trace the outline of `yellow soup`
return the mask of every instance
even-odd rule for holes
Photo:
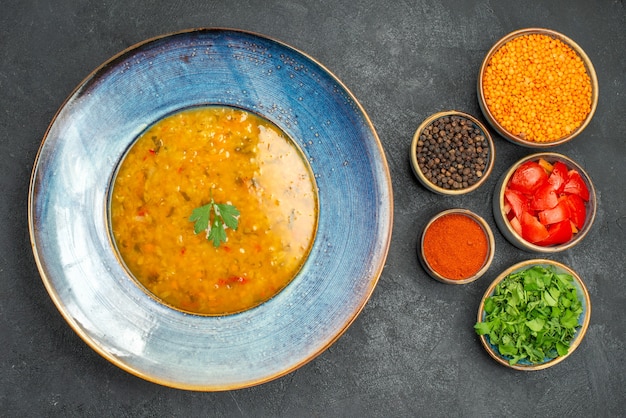
[[[161,120],[139,137],[122,162],[116,176],[110,200],[111,228],[118,252],[129,270],[138,281],[161,301],[173,307],[187,312],[209,315],[223,315],[242,311],[262,303],[275,295],[293,279],[303,264],[311,248],[317,225],[317,194],[311,170],[297,147],[282,131],[268,121],[248,112],[235,108],[211,106],[183,111]],[[215,203],[233,205],[239,212],[237,230],[225,227],[226,241],[216,246],[206,230],[196,234],[190,216],[196,208],[210,203],[212,198]]]

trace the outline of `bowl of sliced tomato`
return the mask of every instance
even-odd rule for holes
[[[588,234],[596,215],[596,196],[594,187],[590,178],[580,165],[570,158],[559,153],[547,152],[529,155],[516,162],[499,180],[493,202],[493,211],[496,224],[507,240],[517,247],[530,252],[545,253],[553,253],[566,250],[576,245]]]

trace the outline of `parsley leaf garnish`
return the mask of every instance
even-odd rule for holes
[[[188,220],[194,223],[194,233],[197,234],[205,230],[208,241],[213,241],[214,247],[218,248],[220,244],[227,241],[226,228],[237,230],[239,217],[240,213],[235,206],[228,204],[222,204],[216,203],[212,197],[208,204],[195,208]]]

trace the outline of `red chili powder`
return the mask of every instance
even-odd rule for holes
[[[468,216],[460,214],[447,214],[436,219],[426,230],[423,240],[423,250],[426,263],[436,272],[447,279],[460,280],[468,278],[477,273],[483,266],[488,254],[488,239],[486,233],[478,222]]]

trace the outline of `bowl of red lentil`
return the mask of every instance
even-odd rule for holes
[[[470,210],[459,208],[455,208],[442,211],[433,217],[425,226],[419,243],[418,256],[423,267],[430,276],[439,281],[448,284],[464,284],[472,282],[480,278],[489,269],[495,253],[495,243],[493,234],[487,222],[481,217]]]
[[[529,252],[546,254],[559,252],[570,249],[579,243],[588,235],[596,216],[597,200],[594,186],[589,175],[576,161],[565,155],[553,152],[541,152],[525,156],[512,165],[497,182],[493,200],[493,214],[497,227],[508,241],[518,248]]]
[[[471,192],[479,187],[485,182],[492,171],[495,159],[495,148],[490,134],[485,126],[472,115],[453,110],[436,113],[426,118],[418,127],[413,137],[410,149],[410,160],[414,173],[420,182],[429,190],[441,195],[459,195]]]
[[[528,28],[512,32],[497,41],[488,52],[480,68],[477,85],[479,104],[483,114],[489,123],[502,137],[518,145],[534,148],[547,148],[568,142],[580,134],[590,122],[596,110],[598,99],[598,81],[592,62],[580,46],[563,34],[552,30],[540,28]]]

